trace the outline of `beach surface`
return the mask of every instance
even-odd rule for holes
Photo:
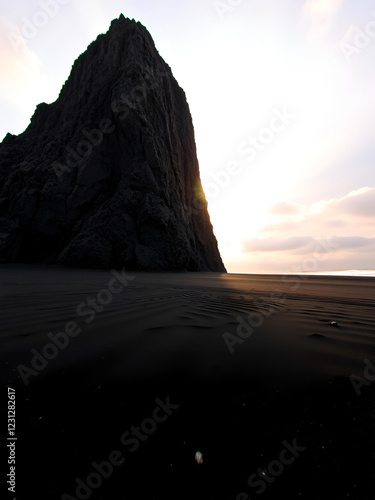
[[[1,265],[1,378],[4,409],[9,387],[15,390],[16,412],[16,496],[7,490],[5,473],[1,483],[7,498],[70,499],[226,499],[230,500],[265,499],[375,499],[375,278],[225,274],[207,273],[148,273],[67,269],[51,266]],[[5,418],[2,433],[2,457],[8,454]],[[3,457],[6,474],[10,467]]]

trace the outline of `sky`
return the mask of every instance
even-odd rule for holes
[[[157,48],[186,94],[193,120],[201,177],[211,219],[222,257],[228,271],[236,273],[266,273],[323,272],[358,270],[359,274],[375,269],[375,140],[375,4],[372,0],[106,0],[19,0],[2,5],[0,20],[0,141],[8,133],[19,134],[27,127],[37,103],[55,101],[74,61],[98,35],[107,31],[112,20],[122,14],[141,22],[150,32]]]

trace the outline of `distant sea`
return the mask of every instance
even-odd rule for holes
[[[290,273],[293,274],[318,275],[327,276],[343,276],[366,277],[375,277],[375,270],[342,270],[340,271],[330,271],[312,272]]]

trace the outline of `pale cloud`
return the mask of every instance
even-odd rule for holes
[[[362,189],[349,193],[348,195],[340,199],[329,202],[325,208],[325,211],[329,217],[336,215],[345,215],[368,218],[375,218],[375,188],[362,188]]]
[[[364,219],[375,218],[375,188],[365,187],[351,192],[340,198],[325,200],[314,203],[307,207],[301,205],[300,210],[300,214],[305,209],[304,217],[308,217],[312,220],[314,216],[327,224],[330,221],[344,216],[347,218],[355,218]],[[359,224],[364,222],[360,219]]]
[[[287,237],[309,233],[318,234],[328,236],[334,231],[342,233],[346,236],[356,231],[368,235],[372,229],[375,218],[375,188],[365,187],[351,192],[340,198],[319,201],[308,205],[287,201],[281,201],[274,204],[268,209],[269,223],[265,225],[258,231],[259,235],[267,235]]]
[[[340,228],[347,226],[347,222],[341,219],[334,219],[326,221],[325,225],[330,228]]]
[[[32,78],[40,72],[41,63],[37,57],[28,47],[17,26],[0,16],[0,56],[1,60],[0,73],[0,78],[1,92],[10,94],[15,85],[18,91],[19,86],[26,86],[29,79]]]
[[[375,207],[375,188],[365,187],[348,193],[344,196],[307,205],[286,201],[274,204],[268,212],[269,222],[258,233],[258,237],[247,239],[241,242],[241,264],[259,272],[278,272],[325,271],[345,269],[374,269],[375,242],[374,233]],[[323,249],[316,258],[316,247],[321,246],[321,242],[325,242],[321,248]]]
[[[264,238],[265,239],[255,238],[248,240],[243,243],[243,248],[244,252],[287,252],[294,251],[291,253],[306,254],[313,253],[315,248],[321,239],[310,237],[289,237],[284,239]],[[373,251],[375,248],[375,238],[367,238],[359,236],[343,237],[334,236],[334,237],[329,238],[331,252],[339,252],[344,250],[361,249],[364,251]]]
[[[340,8],[342,4],[342,0],[306,0],[302,12],[302,24],[306,26],[308,31],[308,37],[311,39],[320,39],[324,38],[331,25],[332,21]]]
[[[300,209],[300,205],[296,204],[297,203],[284,202],[280,202],[275,204],[270,207],[268,212],[269,214],[282,215],[289,215],[299,213]]]
[[[364,187],[357,190],[352,191],[340,198],[333,198],[329,200],[324,200],[307,205],[300,204],[293,202],[281,201],[271,206],[268,212],[274,219],[272,223],[262,228],[275,229],[293,229],[293,224],[302,223],[310,223],[315,220],[318,221],[320,226],[328,225],[329,222],[331,226],[341,226],[348,225],[349,219],[360,219],[361,223],[366,222],[362,219],[371,219],[375,218],[375,188],[368,187]]]
[[[312,241],[312,238],[308,237],[300,237],[296,236],[282,239],[268,238],[253,238],[248,240],[243,243],[243,252],[265,252],[294,251],[303,248],[307,248]]]
[[[30,47],[28,41],[24,39],[18,27],[3,17],[0,17],[0,58],[1,62],[0,69],[0,103],[5,107],[12,106],[13,112],[7,123],[7,132],[13,132],[12,128],[18,128],[17,133],[26,127],[38,104],[42,102],[52,102],[58,96],[58,86],[56,81],[45,73],[40,60]]]
[[[298,223],[294,222],[289,222],[288,221],[284,222],[275,224],[270,224],[263,227],[257,232],[260,234],[277,232],[281,234],[295,230],[299,227]]]
[[[361,248],[364,251],[370,251],[374,250],[375,246],[375,238],[368,238],[357,236],[351,237],[337,237],[333,238],[333,242],[337,243],[337,248],[348,250]]]

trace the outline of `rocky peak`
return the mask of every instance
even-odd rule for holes
[[[0,259],[4,262],[59,262],[65,265],[101,268],[125,266],[130,269],[155,270],[225,271],[218,249],[201,184],[192,121],[185,94],[174,78],[169,67],[160,56],[148,31],[140,23],[121,17],[113,21],[108,32],[99,36],[75,62],[56,102],[38,105],[28,128],[18,136],[7,135],[0,147]]]

